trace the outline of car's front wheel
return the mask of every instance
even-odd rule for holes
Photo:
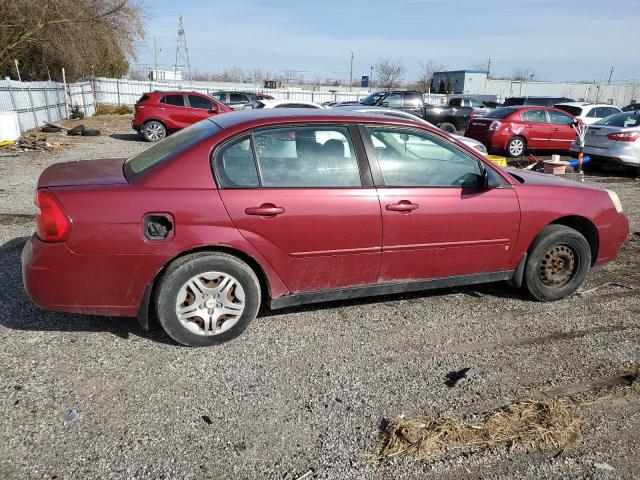
[[[516,137],[511,138],[507,144],[506,151],[507,155],[513,158],[522,156],[526,151],[526,145],[525,140],[521,137],[516,136]]]
[[[142,129],[142,133],[145,139],[150,142],[156,142],[161,140],[166,137],[167,132],[166,128],[160,121],[152,120],[145,123]]]
[[[564,225],[547,225],[536,238],[529,249],[524,278],[526,288],[535,299],[541,301],[552,301],[564,298],[574,293],[583,282],[591,266],[591,249],[585,237],[577,231]]]
[[[207,346],[225,342],[239,336],[256,317],[261,301],[260,284],[254,272],[248,265],[237,258],[228,254],[203,252],[185,256],[172,263],[162,275],[156,295],[156,311],[161,325],[168,335],[179,343],[189,346]]]

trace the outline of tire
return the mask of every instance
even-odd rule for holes
[[[44,133],[57,133],[62,131],[62,128],[58,127],[50,126],[46,125],[42,127],[41,130]]]
[[[208,346],[223,343],[240,335],[255,318],[261,303],[261,293],[260,284],[255,273],[248,265],[237,258],[228,254],[203,252],[185,256],[172,263],[161,277],[155,298],[157,315],[160,323],[167,334],[177,342],[183,345],[195,347]],[[180,319],[178,313],[179,308],[184,310]]]
[[[591,249],[585,237],[575,230],[563,225],[548,225],[540,233],[533,242],[529,250],[524,275],[525,287],[534,299],[545,302],[558,300],[573,294],[582,284],[591,266]]]
[[[67,135],[72,135],[70,136],[77,135],[82,135],[82,133],[85,129],[85,126],[83,125],[79,125],[77,126],[72,128],[67,131]]]
[[[507,144],[506,149],[506,153],[510,158],[514,158],[523,156],[526,152],[526,142],[524,138],[518,136],[514,136],[516,137],[511,138]]]
[[[82,136],[99,136],[100,134],[100,130],[96,129],[86,129],[82,131]]]
[[[439,124],[437,127],[444,131],[451,134],[456,134],[457,132],[457,128],[451,123],[446,122]]]
[[[161,140],[165,138],[167,133],[166,127],[161,122],[154,120],[150,120],[143,125],[142,129],[142,133],[146,141],[151,142],[156,142]]]

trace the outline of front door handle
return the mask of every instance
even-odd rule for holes
[[[559,128],[555,127],[554,126],[553,131],[559,131]]]
[[[386,210],[391,211],[396,211],[402,213],[408,213],[419,208],[419,205],[410,202],[406,200],[399,201],[399,203],[386,205]]]
[[[285,209],[274,205],[269,203],[265,203],[258,207],[251,207],[245,209],[245,213],[248,215],[271,217],[284,213]]]

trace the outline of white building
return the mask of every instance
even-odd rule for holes
[[[168,70],[160,69],[150,69],[148,75],[149,80],[155,81],[164,80],[182,80],[182,74],[181,67],[177,66],[172,69]]]

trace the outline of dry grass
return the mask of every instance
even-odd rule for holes
[[[372,460],[380,460],[401,455],[411,456],[419,460],[424,460],[452,450],[468,452],[502,448],[511,450],[520,448],[524,450],[557,450],[564,451],[579,443],[583,439],[584,423],[578,418],[564,405],[556,401],[538,401],[524,400],[513,403],[484,415],[479,419],[465,421],[454,417],[397,419],[389,424],[380,435],[381,448],[371,456]]]
[[[116,115],[133,114],[133,108],[125,105],[113,106],[115,105],[98,104],[94,115],[100,116],[101,115]]]

